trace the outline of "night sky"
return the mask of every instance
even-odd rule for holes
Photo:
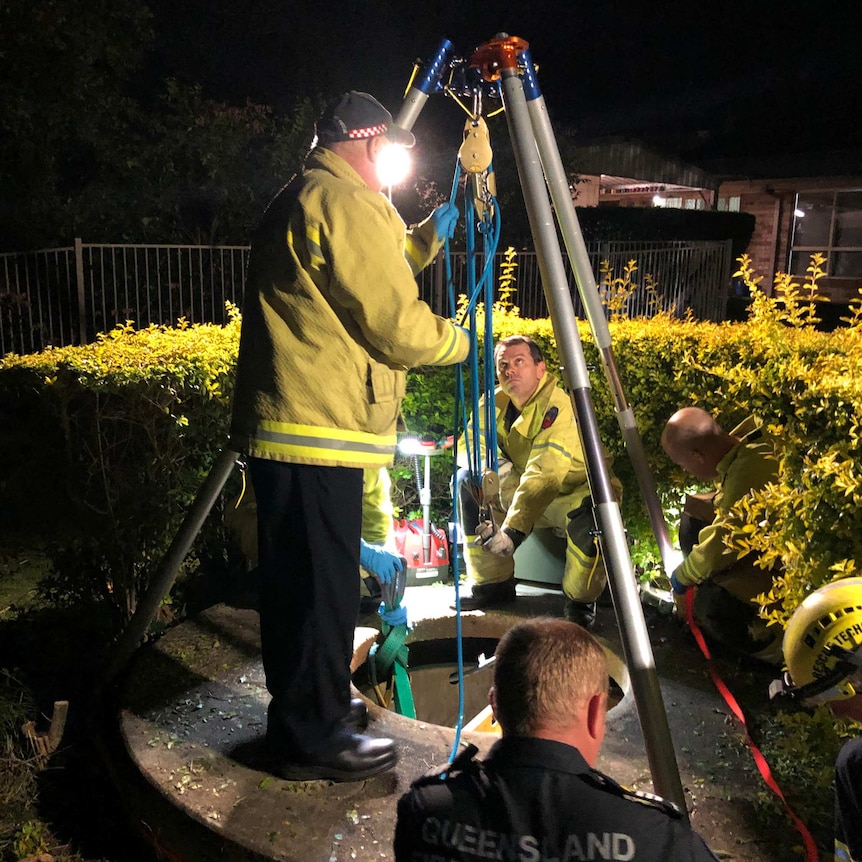
[[[203,83],[207,95],[240,104],[247,100],[286,107],[297,95],[316,91],[328,95],[350,88],[370,90],[396,112],[415,58],[428,58],[444,36],[452,40],[459,54],[466,57],[476,45],[502,31],[528,39],[551,116],[558,125],[582,139],[613,134],[635,136],[685,154],[713,156],[844,148],[862,145],[862,64],[859,45],[862,20],[860,0],[683,2],[679,0],[649,3],[617,0],[552,5],[547,3],[417,3],[286,0],[186,0],[182,3],[153,0],[158,37],[155,59],[158,73]],[[450,104],[437,110],[463,116]]]

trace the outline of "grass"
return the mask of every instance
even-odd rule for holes
[[[47,556],[39,549],[25,544],[0,548],[0,685],[0,862],[10,862],[47,855],[53,862],[153,862],[156,857],[134,832],[130,820],[118,804],[116,791],[109,784],[89,733],[86,718],[94,664],[102,650],[85,614],[50,608],[42,599],[37,586],[50,568]],[[21,729],[26,722],[35,720],[37,731],[46,730],[55,699],[70,700],[69,718],[60,748],[48,759],[38,756]]]
[[[0,621],[13,618],[17,615],[18,609],[31,607],[38,600],[37,587],[39,582],[49,569],[49,560],[41,550],[23,548],[15,550],[0,550]]]

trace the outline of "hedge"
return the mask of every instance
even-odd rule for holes
[[[0,514],[27,512],[33,532],[55,535],[54,577],[49,586],[54,601],[108,602],[120,625],[129,615],[226,437],[240,322],[235,309],[227,326],[119,327],[90,345],[50,350],[31,356],[7,356],[0,363],[1,456],[8,467],[0,481]],[[862,556],[862,325],[858,304],[845,327],[828,333],[815,330],[816,301],[787,281],[781,303],[763,296],[744,264],[741,271],[755,294],[750,320],[742,323],[702,323],[661,314],[651,320],[617,320],[610,323],[614,354],[628,401],[632,405],[663,503],[673,513],[691,481],[666,459],[658,443],[666,418],[680,407],[694,403],[714,413],[727,429],[751,413],[758,414],[781,443],[778,483],[744,501],[733,513],[733,547],[760,551],[764,565],[782,565],[785,571],[770,599],[772,620],[781,624],[807,593],[833,578],[859,573]],[[615,457],[614,468],[626,487],[622,512],[638,559],[658,558],[589,328],[582,322],[578,330],[591,373],[593,402],[603,441]],[[416,369],[410,375],[404,414],[409,431],[439,437],[452,431],[454,416],[453,369]],[[495,339],[514,333],[531,334],[546,350],[549,368],[559,365],[550,321],[520,319],[516,309],[498,305],[494,315]],[[198,539],[189,565],[224,563],[226,542],[219,509]],[[418,508],[410,491],[413,471],[403,464],[394,471],[401,506]],[[437,519],[447,518],[446,458],[437,458]],[[74,529],[59,534],[59,524],[73,522]]]

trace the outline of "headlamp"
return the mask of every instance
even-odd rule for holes
[[[400,185],[408,176],[412,167],[409,153],[405,147],[393,143],[389,143],[378,152],[376,163],[376,170],[378,178],[384,187],[390,187]]]

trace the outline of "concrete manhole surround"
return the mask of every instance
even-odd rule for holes
[[[289,782],[270,776],[261,761],[268,697],[260,657],[257,612],[217,605],[178,627],[139,653],[124,686],[118,717],[121,741],[136,790],[120,789],[131,796],[130,808],[152,842],[181,859],[272,859],[310,862],[358,858],[391,859],[391,840],[394,829],[395,803],[416,776],[446,764],[455,741],[456,729],[402,716],[368,701],[371,719],[370,734],[395,738],[401,757],[396,769],[364,782],[333,784],[326,782]],[[455,638],[456,620],[448,608],[451,591],[423,587],[405,600],[415,620],[407,644]],[[520,597],[512,613],[467,613],[461,617],[462,638],[494,642],[525,615],[554,614],[560,604],[558,595]],[[633,703],[625,664],[600,637],[608,655],[611,677],[623,692],[622,700],[608,713],[608,733],[613,734],[615,717],[629,713]],[[352,669],[360,668],[380,634],[376,628],[356,628]],[[494,733],[475,732],[465,727],[460,736],[461,743],[474,743],[484,755],[497,737]]]

